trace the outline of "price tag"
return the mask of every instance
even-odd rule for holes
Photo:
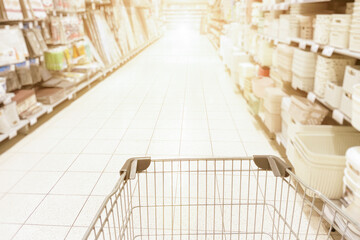
[[[60,14],[60,18],[63,18],[63,14],[61,12]]]
[[[307,45],[305,41],[300,41],[299,46],[300,48],[305,50]]]
[[[56,11],[54,9],[53,12],[52,11],[54,18],[56,15]]]
[[[94,3],[90,4],[92,5],[92,10],[95,10],[96,8],[96,4]]]
[[[30,66],[30,62],[28,61],[29,60],[25,61],[25,66],[28,67]]]
[[[288,44],[291,44],[291,38],[287,37],[289,38],[286,38],[285,42]]]
[[[9,24],[8,26],[7,24],[5,27],[6,30],[9,30],[10,28]]]
[[[277,45],[278,45],[278,41],[279,43],[278,39],[274,39],[274,44]]]
[[[38,26],[38,22],[37,19],[34,23],[35,26]]]
[[[33,117],[34,118],[29,119],[30,126],[32,126],[37,123],[37,118]]]
[[[21,22],[20,21],[18,25],[20,29],[23,29],[24,27],[23,23]]]
[[[337,109],[333,111],[332,118],[340,124],[342,125],[344,120],[344,114],[338,110]]]
[[[48,114],[52,112],[53,111],[53,107],[51,106],[49,106],[47,110],[47,112]]]
[[[325,56],[331,57],[335,49],[333,47],[327,46],[323,49],[322,54]]]
[[[43,20],[41,23],[41,27],[43,28],[47,27],[45,25],[45,22]]]
[[[29,28],[32,29],[33,27],[33,23],[31,21],[29,24]]]
[[[73,94],[69,94],[68,96],[68,100],[74,99],[73,98]]]
[[[40,62],[38,58],[35,59],[35,64],[38,65],[39,65],[39,61]]]
[[[43,62],[44,60],[44,56],[40,56],[40,61]]]
[[[318,52],[319,46],[318,44],[312,44],[311,49],[312,52],[317,53]]]
[[[15,71],[15,65],[10,65],[10,71]]]
[[[311,92],[309,94],[308,92],[307,99],[313,103],[316,101],[316,95]]]
[[[11,130],[13,131],[9,132],[9,139],[11,139],[17,136],[17,131],[15,130]]]

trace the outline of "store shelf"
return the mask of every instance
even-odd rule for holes
[[[41,110],[33,115],[27,118],[29,125],[31,126],[35,125],[40,117],[47,113],[47,109],[46,106],[45,106],[40,103],[37,103],[41,106]]]
[[[12,128],[8,133],[0,134],[0,142],[1,142],[7,139],[11,139],[17,136],[19,130],[23,128],[28,125],[29,121],[27,120],[20,120],[19,124]]]
[[[314,102],[316,100],[326,107],[327,108],[332,112],[332,118],[337,122],[342,125],[346,122],[351,124],[351,118],[346,115],[339,109],[335,108],[331,106],[322,98],[318,97],[315,93],[311,92],[309,92],[307,97],[310,101]]]
[[[126,56],[121,61],[117,62],[110,67],[103,71],[100,70],[87,80],[84,81],[77,85],[74,90],[70,92],[64,97],[53,104],[47,105],[41,105],[42,107],[41,111],[38,112],[32,116],[28,117],[27,119],[21,120],[19,124],[11,129],[8,133],[0,134],[0,142],[5,140],[14,138],[18,134],[19,130],[27,126],[35,125],[40,117],[46,114],[50,114],[53,110],[55,108],[62,103],[75,97],[77,93],[86,87],[92,85],[90,84],[98,80],[102,77],[112,72],[118,68],[134,56],[159,39],[163,35],[160,35],[145,43],[140,46],[132,51]],[[12,95],[8,93],[8,97],[4,100],[4,104],[11,102]]]
[[[289,3],[280,3],[268,5],[265,5],[261,7],[261,10],[265,11],[278,10],[288,10],[291,5],[294,4],[298,4],[315,3],[325,2],[329,2],[332,0],[293,0]]]
[[[275,45],[276,44],[281,43],[289,44],[289,46],[292,42],[297,43],[298,43],[298,47],[304,49],[309,46],[313,52],[317,52],[321,49],[323,55],[331,57],[330,56],[334,53],[339,54],[345,56],[352,57],[358,59],[360,59],[360,52],[355,52],[348,49],[344,49],[333,47],[328,45],[324,45],[318,44],[311,40],[309,40],[298,38],[288,38],[285,40],[280,40],[280,39],[267,36],[260,34],[258,35],[261,37],[269,41],[273,41]]]

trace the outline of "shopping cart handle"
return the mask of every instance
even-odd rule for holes
[[[291,167],[290,166],[286,164],[283,160],[278,157],[271,155],[254,155],[253,158],[256,165],[260,168],[264,170],[272,170],[272,171],[276,177],[286,177],[289,175],[287,171],[289,169],[290,171]]]
[[[120,175],[125,174],[125,176],[124,180],[133,179],[134,179],[136,174],[145,170],[149,167],[151,162],[151,158],[149,157],[134,157],[136,158],[131,158],[127,160],[123,166],[120,171]]]

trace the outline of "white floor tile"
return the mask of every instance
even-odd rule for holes
[[[174,128],[176,129],[155,129],[152,138],[152,140],[156,140],[167,141],[167,140],[172,141],[179,141],[181,138],[181,129],[180,129]]]
[[[100,173],[81,172],[68,172],[64,174],[56,185],[49,194],[57,194],[78,195],[88,195],[90,194],[98,179],[100,175]]]
[[[67,170],[79,154],[72,154],[54,153],[50,153],[45,156],[34,166],[32,170],[35,171],[58,171],[62,172]]]
[[[83,153],[102,154],[111,154],[114,152],[118,145],[120,141],[121,140],[105,139],[92,139],[87,145],[83,151]]]
[[[53,148],[52,153],[78,153],[82,152],[85,148],[89,141],[90,140],[78,139],[66,139],[62,140]]]
[[[94,139],[115,139],[120,140],[123,136],[126,130],[127,129],[116,128],[112,129],[106,128],[102,128],[104,129],[99,129],[97,133],[94,137]]]
[[[20,224],[0,224],[0,227],[1,239],[5,240],[9,240],[12,239],[12,238],[21,226]]]
[[[138,140],[140,141],[133,140],[129,140],[127,141],[121,141],[117,148],[115,152],[115,154],[125,154],[130,155],[128,154],[141,155],[145,155],[148,148],[149,142],[150,141],[144,141]]]
[[[109,154],[80,154],[76,159],[69,169],[69,171],[78,171],[83,172],[81,171],[88,172],[102,172],[106,166],[110,159],[111,155]]]
[[[203,155],[211,156],[212,154],[211,144],[210,141],[183,141],[181,142],[180,155],[183,156],[188,156],[192,155],[197,156],[205,156]]]
[[[241,141],[241,140],[237,131],[231,130],[226,130],[210,129],[211,140],[214,141]]]
[[[201,129],[184,129],[182,130],[181,139],[184,141],[210,141],[210,138],[209,129],[205,128]]]
[[[242,144],[242,142],[238,141],[222,141],[220,142],[214,141],[213,140],[212,145],[214,156],[233,156],[235,157],[240,156],[244,156],[247,154],[246,153]]]
[[[113,173],[103,173],[100,177],[99,181],[97,182],[95,187],[92,193],[92,195],[99,195],[106,196],[111,193],[111,192],[114,188],[120,177],[120,168],[119,170]]]
[[[31,216],[26,223],[29,224],[54,225],[65,226],[71,226],[75,220],[77,216],[85,202],[87,198],[86,196],[75,196],[53,195],[48,195],[40,205],[34,212]]]
[[[32,240],[46,240],[50,239],[55,240],[59,240],[64,239],[66,235],[70,228],[71,227],[53,226],[46,226],[28,225],[24,225],[17,234],[14,239],[15,240],[25,240],[23,239]]]
[[[19,182],[12,188],[10,192],[12,193],[16,193],[41,194],[47,194],[59,179],[63,173],[59,172],[30,172],[22,178],[20,182]]]
[[[74,226],[79,227],[88,227],[91,223],[100,207],[104,200],[104,197],[102,196],[90,196],[88,200],[86,202],[84,206],[81,210],[81,211],[74,224]]]
[[[23,171],[27,171],[34,167],[45,155],[46,154],[40,153],[15,153],[8,157],[6,161],[0,163],[0,170],[4,170]]]
[[[145,129],[133,129],[131,128],[127,130],[123,138],[123,140],[127,141],[128,140],[150,140],[152,137],[153,132],[153,128]]]
[[[22,172],[18,171],[19,172],[14,172],[0,171],[0,193],[4,193],[9,191],[12,187],[26,175],[26,172]]]
[[[6,194],[0,201],[0,223],[16,223],[23,224],[25,221],[40,203],[44,197],[44,195],[17,194]]]
[[[105,169],[105,172],[108,172],[119,173],[122,167],[126,161],[127,160],[130,158],[138,156],[137,157],[145,156],[143,155],[136,155],[130,154],[132,155],[113,155]]]
[[[179,152],[180,145],[180,141],[157,141],[155,140],[150,143],[150,145],[147,154],[151,156],[152,155],[177,155]]]

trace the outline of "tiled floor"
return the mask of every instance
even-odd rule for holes
[[[200,156],[234,156],[254,154],[278,154],[246,109],[247,105],[242,97],[234,93],[229,77],[213,47],[206,37],[195,34],[185,37],[175,33],[167,33],[164,37],[136,57],[105,80],[87,92],[30,134],[25,137],[0,157],[0,239],[80,239],[105,196],[111,190],[117,179],[119,170],[126,159],[133,156],[150,155],[154,157]]]

